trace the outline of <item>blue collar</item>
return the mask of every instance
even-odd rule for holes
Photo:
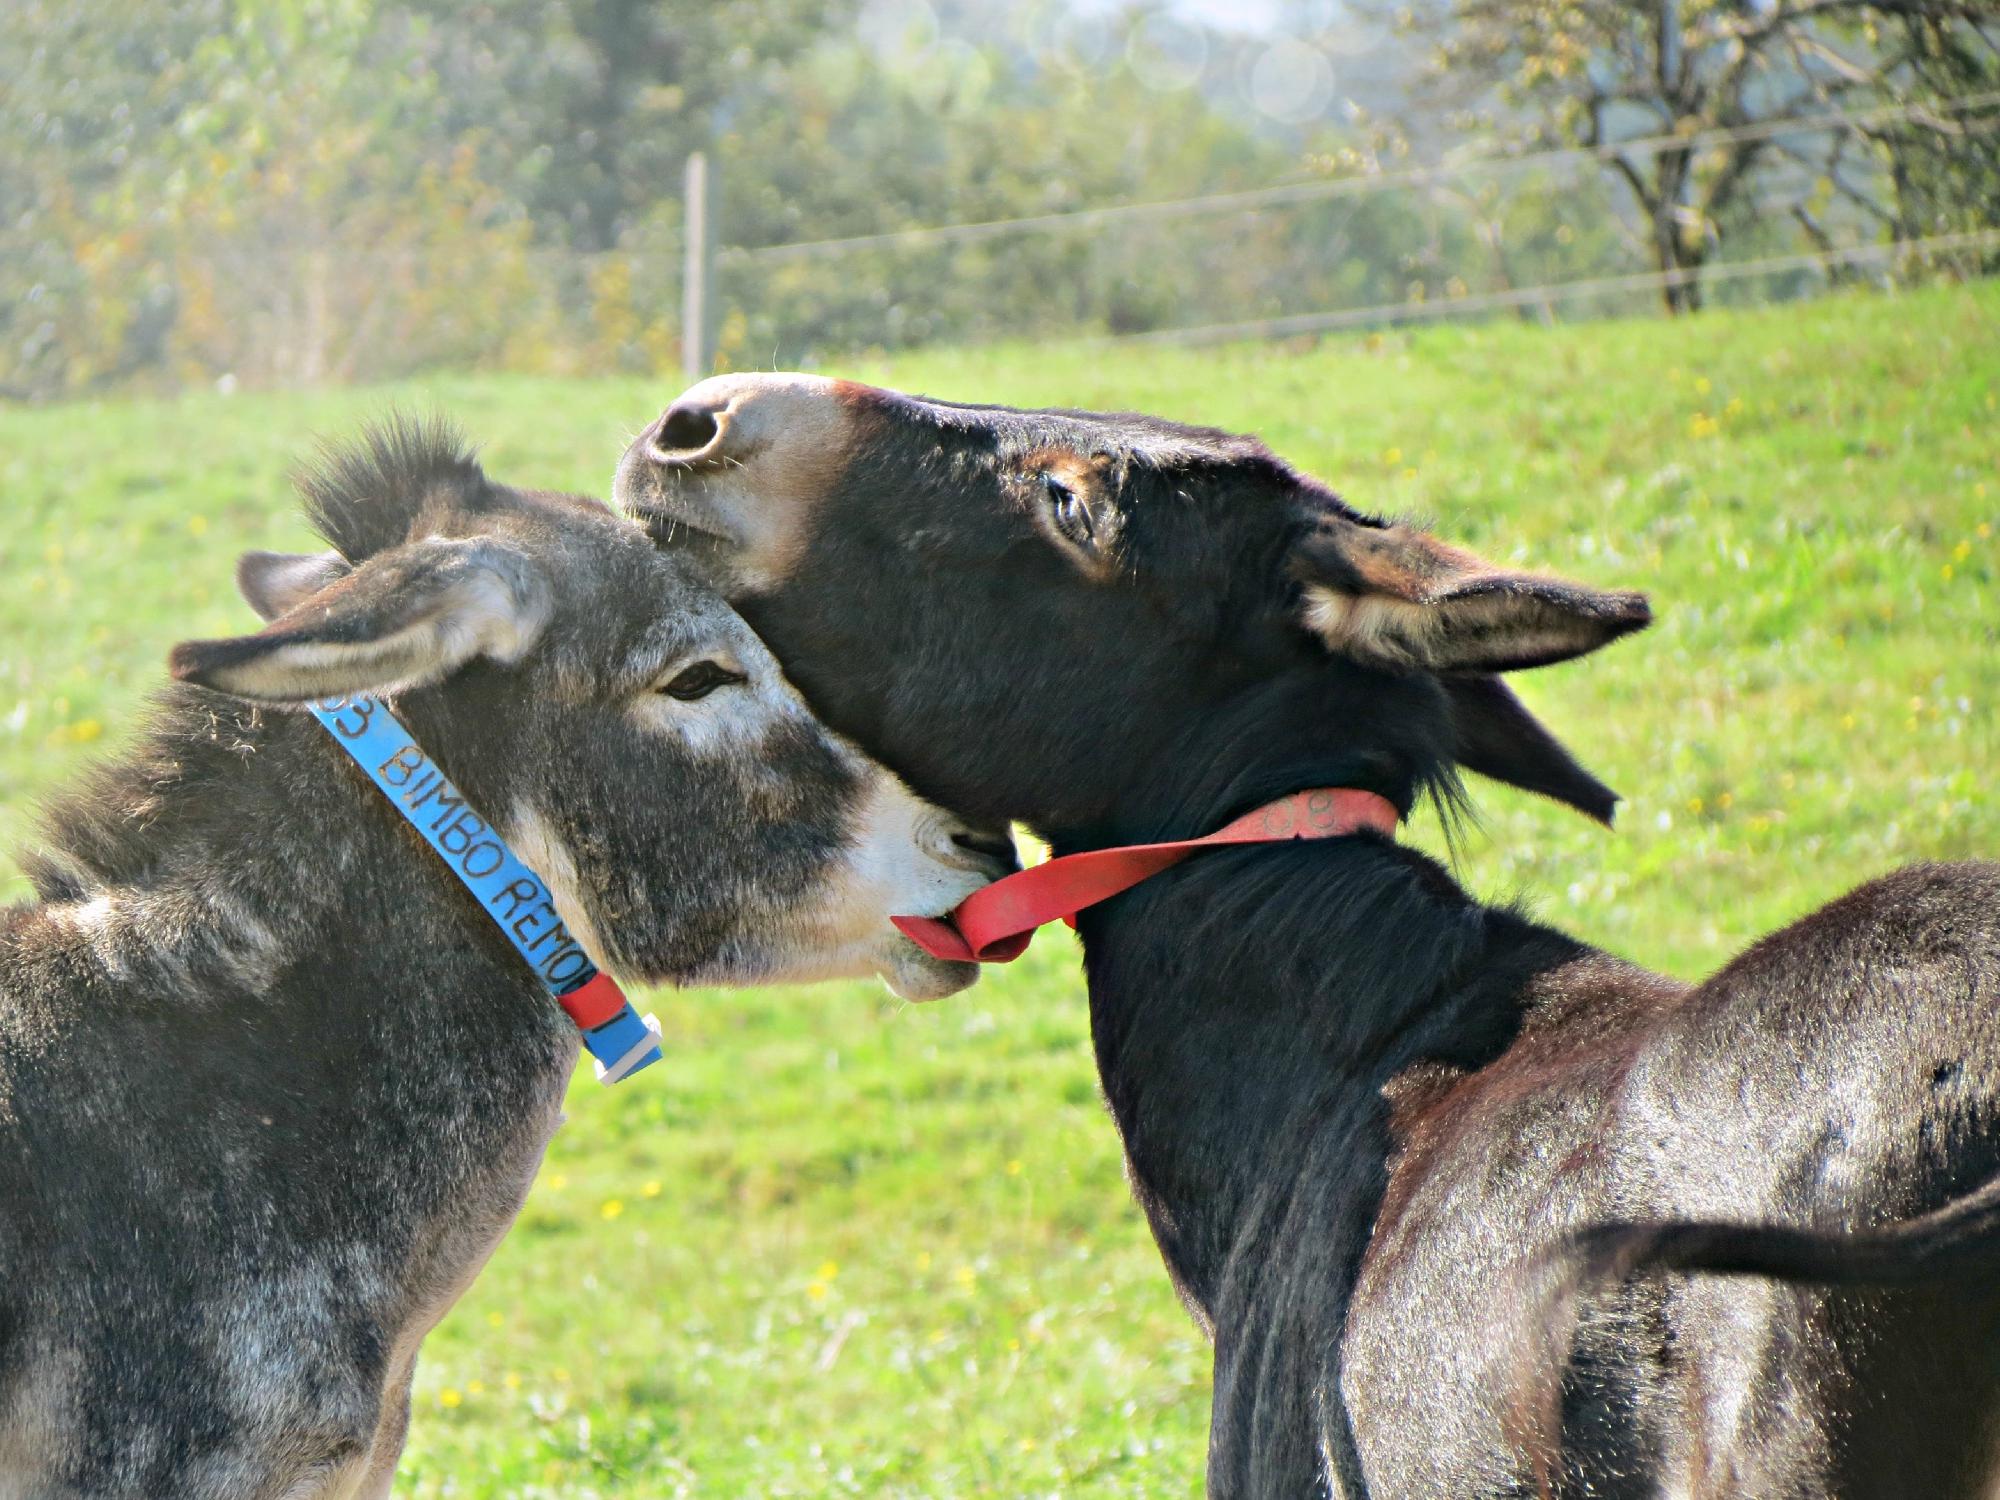
[[[386,705],[374,698],[330,699],[306,705],[394,807],[437,852],[576,1025],[595,1062],[598,1080],[609,1085],[660,1060],[659,1025],[652,1016],[639,1017],[613,978],[599,970],[563,924],[546,883],[516,857],[493,827],[471,811],[463,794],[444,776]]]

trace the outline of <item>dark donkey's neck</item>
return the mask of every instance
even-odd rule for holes
[[[1517,1034],[1531,977],[1587,952],[1576,942],[1475,902],[1431,859],[1372,833],[1334,839],[1204,853],[1081,916],[1096,1050],[1106,1096],[1123,1136],[1137,1192],[1181,1291],[1210,1323],[1225,1329],[1271,1297],[1258,1280],[1276,1245],[1295,1272],[1300,1254],[1325,1260],[1316,1305],[1339,1317],[1326,1295],[1351,1279],[1379,1201],[1389,1149],[1384,1084],[1421,1060],[1474,1069],[1494,1059]],[[1347,785],[1380,792],[1407,808],[1416,788],[1449,776],[1426,746],[1424,683],[1382,689],[1411,696],[1373,750],[1350,750],[1375,709],[1352,698],[1357,684],[1306,672],[1235,701],[1159,763],[1117,816],[1118,840],[1198,834],[1269,798],[1306,787]],[[1086,841],[1059,837],[1058,851]]]
[[[132,752],[99,772],[51,813],[47,847],[26,862],[44,903],[15,930],[32,946],[69,949],[93,977],[65,992],[74,1044],[130,1050],[119,1066],[225,1108],[292,1117],[327,1139],[331,1118],[352,1106],[395,1116],[408,1131],[445,1120],[460,1142],[519,1120],[525,1103],[561,1089],[576,1056],[576,1032],[472,897],[315,720],[300,712],[263,712],[196,688],[172,688]],[[429,740],[423,703],[405,710],[420,744]],[[131,1050],[133,1017],[145,1017],[148,1041]]]

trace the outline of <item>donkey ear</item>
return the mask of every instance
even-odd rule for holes
[[[351,565],[335,550],[314,554],[294,554],[255,550],[243,554],[236,567],[236,581],[240,593],[262,619],[270,622],[351,571]]]
[[[1455,759],[1466,768],[1491,778],[1561,801],[1609,827],[1619,797],[1579,765],[1569,751],[1528,710],[1500,678],[1488,675],[1441,677],[1451,708],[1456,741]]]
[[[1325,515],[1294,548],[1291,568],[1305,589],[1305,622],[1332,650],[1394,668],[1457,672],[1500,672],[1544,665],[1582,655],[1651,622],[1650,608],[1642,593],[1597,591],[1563,579],[1506,570],[1404,525],[1369,525],[1344,516]]]
[[[548,584],[525,556],[490,539],[452,540],[433,538],[384,552],[303,597],[256,635],[181,643],[171,652],[170,667],[175,678],[251,699],[293,703],[363,693],[385,694],[435,681],[477,656],[513,662],[532,645],[548,614]]]

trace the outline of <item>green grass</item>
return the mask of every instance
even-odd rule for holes
[[[1327,345],[1184,352],[1023,349],[914,355],[846,372],[950,397],[1143,409],[1250,430],[1369,508],[1415,513],[1487,554],[1653,592],[1660,625],[1592,660],[1528,676],[1524,694],[1629,801],[1614,835],[1532,799],[1478,787],[1483,823],[1459,851],[1464,880],[1644,962],[1698,977],[1757,934],[1902,861],[2000,852],[2000,807],[1990,789],[2000,717],[2000,283],[1890,298],[1859,296],[1684,322],[1430,330]],[[1098,1103],[1070,938],[1059,932],[975,991],[931,1008],[900,1008],[872,989],[659,995],[670,1062],[615,1095],[581,1085],[521,1224],[425,1351],[403,1489],[414,1495],[1163,1495],[1198,1491],[1206,1420],[1206,1351],[1173,1298],[1124,1187],[1114,1133]],[[11,848],[30,836],[32,803],[87,756],[116,748],[175,638],[246,628],[228,573],[240,547],[303,544],[281,476],[313,433],[339,433],[391,403],[447,410],[481,441],[493,472],[513,481],[602,490],[623,441],[673,393],[674,382],[451,379],[379,390],[1,410],[0,830]]]

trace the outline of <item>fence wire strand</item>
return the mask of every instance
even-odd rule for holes
[[[816,258],[873,248],[907,248],[972,242],[1021,233],[1094,227],[1112,223],[1249,211],[1422,185],[1480,173],[1506,173],[1541,166],[1608,162],[1622,156],[1652,156],[1671,150],[1704,150],[1717,146],[1844,129],[1855,130],[1928,118],[1937,119],[2000,107],[2000,90],[1946,100],[1847,112],[1837,111],[1712,130],[1639,137],[1592,146],[1493,155],[1320,181],[1310,181],[1176,199],[752,247],[719,247],[716,261],[724,266]]]
[[[1855,265],[1962,250],[1975,251],[2000,247],[2000,227],[1910,240],[1677,269],[1574,281],[1415,302],[1401,302],[1278,317],[1093,337],[1079,342],[1091,347],[1138,343],[1213,343],[1331,331],[1354,327],[1429,320],[1465,313],[1533,307],[1590,296],[1661,290],[1697,282],[1704,284],[1807,269]]]

